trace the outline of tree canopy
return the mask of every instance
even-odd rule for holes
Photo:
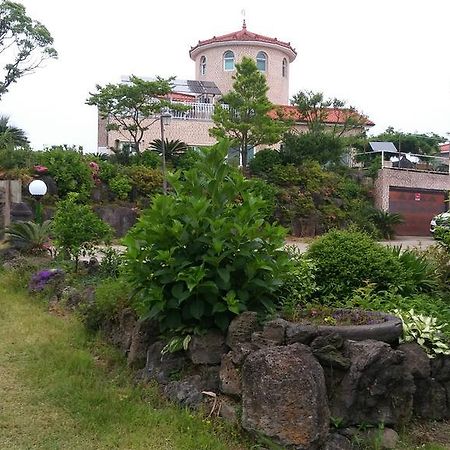
[[[214,126],[210,131],[213,136],[219,139],[224,138],[230,139],[233,145],[238,146],[242,159],[242,165],[246,167],[248,160],[248,152],[249,148],[264,144],[270,145],[279,142],[283,134],[288,129],[288,124],[280,119],[270,117],[269,112],[274,111],[275,107],[269,100],[267,96],[268,88],[265,76],[258,70],[255,62],[250,58],[244,57],[241,63],[236,65],[236,73],[233,77],[233,89],[222,97],[220,103],[216,106],[213,116]]]
[[[439,153],[439,144],[445,142],[447,139],[435,133],[405,133],[400,131],[396,131],[393,127],[388,127],[383,133],[369,138],[369,141],[393,142],[398,151],[407,153],[424,154],[435,154]]]
[[[183,106],[172,103],[166,96],[173,90],[172,82],[174,78],[165,79],[158,77],[153,81],[147,81],[132,75],[128,83],[108,84],[104,87],[97,85],[97,93],[92,93],[85,103],[97,106],[100,116],[108,121],[107,130],[116,130],[125,138],[132,141],[136,153],[140,154],[142,141],[145,133],[156,120],[155,115],[160,114],[166,107],[175,110],[184,110]]]
[[[293,98],[292,103],[298,110],[302,118],[306,124],[309,132],[316,133],[327,132],[338,137],[343,136],[354,130],[360,130],[363,134],[367,118],[358,112],[354,106],[347,105],[346,101],[335,98],[326,98],[322,92],[315,92],[305,90],[297,93]],[[331,123],[329,119],[330,110],[333,110],[333,122]]]
[[[326,98],[322,92],[301,91],[292,98],[292,103],[297,109],[300,116],[300,120],[306,124],[308,132],[302,133],[288,132],[284,137],[281,153],[285,162],[299,164],[307,160],[315,160],[322,164],[333,163],[338,163],[346,148],[354,145],[365,133],[366,117],[358,112],[355,107],[347,105],[345,101],[335,98]]]
[[[32,72],[42,64],[45,60],[57,57],[57,51],[52,47],[53,43],[53,39],[47,28],[41,23],[30,18],[26,13],[25,7],[19,3],[8,1],[3,1],[0,4],[0,54],[2,59],[9,62],[3,67],[3,72],[0,78],[0,99],[8,90],[10,85],[26,74]]]
[[[22,129],[9,125],[9,117],[5,116],[0,116],[0,147],[3,148],[8,146],[17,147],[24,147],[28,146],[29,142],[27,137],[25,133]]]

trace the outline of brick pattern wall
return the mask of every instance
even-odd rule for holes
[[[181,140],[191,146],[208,146],[212,145],[217,141],[209,135],[209,129],[212,125],[211,121],[184,120],[172,119],[169,125],[165,126],[165,138],[169,140]],[[141,150],[148,148],[149,144],[155,139],[160,139],[161,137],[160,121],[158,120],[151,125],[150,124],[149,130],[144,134],[144,138],[141,144]],[[127,141],[128,139],[117,131],[110,131],[108,134],[108,147],[115,147],[115,140],[123,141]]]
[[[108,132],[106,129],[107,124],[107,120],[100,117],[102,116],[98,115],[98,147],[108,148],[109,147],[108,142]]]
[[[212,145],[217,141],[209,133],[209,129],[213,127],[213,122],[206,120],[197,120],[191,119],[187,120],[177,119],[172,119],[170,125],[165,127],[165,137],[170,140],[181,140],[191,146],[208,146]],[[129,140],[129,138],[116,131],[106,132],[106,120],[99,119],[99,147],[103,147],[107,148],[114,147],[116,140],[123,142]],[[150,126],[148,131],[144,134],[144,138],[140,149],[146,149],[153,140],[161,138],[160,123],[158,120]],[[303,133],[308,130],[307,126],[303,124],[295,124],[292,129],[299,133]],[[359,130],[351,130],[345,135],[356,134]],[[279,148],[279,145],[272,145],[271,148]],[[265,144],[260,148],[266,148]]]
[[[389,188],[394,187],[424,189],[446,191],[450,190],[450,175],[444,174],[437,174],[385,168],[379,170],[377,178],[374,184],[374,190],[375,206],[384,211],[389,211]]]

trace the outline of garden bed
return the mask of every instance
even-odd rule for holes
[[[312,308],[311,309],[301,310],[297,316],[295,322],[301,325],[316,327],[319,335],[334,333],[339,333],[343,338],[359,341],[369,339],[377,340],[393,344],[397,343],[402,334],[402,321],[397,317],[386,313],[356,309]]]

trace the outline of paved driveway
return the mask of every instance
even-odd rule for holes
[[[433,245],[437,242],[431,237],[404,236],[402,236],[394,240],[388,241],[378,241],[382,244],[388,246],[399,246],[401,245],[403,249],[410,248],[416,248],[425,249],[432,245]],[[295,238],[291,239],[287,238],[287,244],[296,246],[301,252],[305,252],[310,244],[314,240],[303,241]]]

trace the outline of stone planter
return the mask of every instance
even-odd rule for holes
[[[383,318],[385,322],[365,325],[353,325],[343,326],[321,325],[317,327],[319,335],[325,335],[333,333],[337,333],[347,340],[361,341],[370,339],[385,342],[391,344],[397,344],[399,339],[402,334],[402,321],[397,317],[390,314],[379,312],[366,312],[369,316],[373,316],[375,319]]]

